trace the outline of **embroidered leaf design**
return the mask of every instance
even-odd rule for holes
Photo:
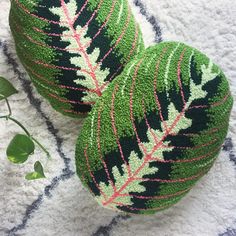
[[[109,207],[116,208],[117,206],[124,205],[132,205],[131,197],[129,196],[129,192],[131,192],[135,189],[136,192],[140,193],[145,191],[145,187],[140,184],[143,181],[132,181],[128,186],[118,193],[114,201],[112,201],[109,205]],[[123,164],[122,167],[124,174],[121,174],[117,167],[113,167],[112,172],[116,181],[115,184],[115,188],[117,189],[121,189],[126,183],[129,178],[129,174],[125,164]],[[100,183],[100,188],[106,197],[105,199],[103,195],[101,195],[96,197],[97,201],[103,203],[101,204],[105,205],[104,202],[105,201],[110,198],[114,197],[114,190],[112,184],[106,185],[104,182]],[[134,173],[138,167],[142,164],[143,160],[139,158],[137,154],[135,152],[131,152],[129,159],[129,166],[132,173]],[[154,167],[149,167],[147,164],[136,176],[136,178],[142,178],[144,174],[154,174],[158,169]]]
[[[97,100],[107,88],[108,84],[122,72],[128,62],[145,50],[141,31],[132,13],[128,0],[62,0],[58,1],[38,0],[31,1],[27,0],[12,0],[9,21],[10,26],[15,42],[18,56],[40,94],[49,100],[53,108],[65,115],[78,118],[88,114]]]
[[[61,26],[65,28],[62,35],[61,40],[68,43],[66,49],[72,53],[80,52],[80,56],[71,56],[70,63],[81,69],[77,71],[78,78],[74,80],[76,84],[81,85],[90,90],[85,92],[88,94],[81,99],[85,102],[95,102],[105,89],[106,85],[105,81],[110,72],[109,68],[101,69],[101,65],[98,64],[98,60],[100,53],[100,49],[96,48],[90,53],[87,52],[87,49],[92,41],[92,38],[87,37],[88,26],[83,26],[78,25],[74,28],[74,19],[76,19],[77,11],[77,5],[76,0],[71,0],[67,3],[62,1],[62,7],[54,7],[50,9],[52,13],[60,17]],[[72,35],[74,37],[68,37],[68,35]],[[65,26],[65,21],[67,23]]]
[[[201,67],[202,75],[202,79],[201,84],[197,85],[198,84],[195,84],[193,80],[190,80],[190,89],[191,97],[190,97],[188,102],[187,105],[188,106],[195,100],[203,98],[207,96],[207,92],[203,90],[203,86],[208,82],[216,78],[219,73],[213,73],[212,71],[213,67],[213,63],[210,59],[209,64],[207,68],[206,65],[202,65]],[[191,60],[193,56],[194,55],[192,55]]]
[[[175,104],[171,102],[168,107],[168,119],[161,122],[161,129],[157,130],[150,128],[147,131],[148,142],[139,144],[139,148],[142,153],[142,158],[140,159],[135,151],[132,151],[129,157],[128,166],[124,164],[122,166],[123,173],[122,174],[116,166],[111,169],[115,180],[114,187],[111,182],[108,185],[102,181],[98,186],[103,194],[95,198],[104,206],[108,206],[112,208],[117,208],[123,206],[128,206],[133,205],[131,192],[140,193],[145,192],[146,190],[142,183],[146,176],[158,172],[158,168],[149,166],[151,163],[159,160],[164,160],[164,153],[172,151],[174,147],[169,146],[170,142],[165,140],[168,135],[173,134],[177,134],[182,130],[189,128],[192,124],[192,120],[186,117],[184,112],[188,109],[192,102],[198,99],[206,97],[208,93],[203,90],[203,86],[208,82],[214,79],[218,75],[212,72],[213,64],[210,60],[208,67],[204,65],[201,66],[202,74],[201,83],[197,86],[191,78],[190,81],[190,87],[191,93],[183,112],[176,109]],[[128,170],[128,168],[130,168],[130,174]]]
[[[173,148],[168,146],[169,142],[164,140],[167,131],[166,131],[164,127],[163,121],[161,125],[162,129],[160,130],[148,129],[147,135],[149,142],[140,144],[139,147],[142,153],[142,159],[140,159],[136,153],[132,151],[129,157],[129,166],[131,171],[131,175],[130,177],[125,164],[121,165],[124,172],[123,176],[119,171],[117,167],[113,167],[112,171],[116,181],[115,186],[118,190],[114,192],[113,186],[111,184],[107,185],[104,183],[100,183],[100,188],[104,193],[104,195],[101,195],[96,199],[104,205],[109,204],[109,207],[115,207],[127,205],[132,205],[132,196],[128,196],[130,192],[134,192],[140,193],[146,191],[145,187],[141,185],[144,175],[148,175],[156,173],[159,170],[155,167],[150,167],[150,163],[155,162],[156,159],[163,160],[164,158],[164,152],[168,151],[169,153]],[[172,102],[168,108],[169,111],[168,116],[169,118],[165,122],[169,128],[175,121],[176,117],[180,116],[180,111],[179,113]],[[179,122],[175,127],[171,129],[171,132],[176,133],[191,126],[191,120],[186,118],[187,117],[183,116]]]
[[[76,160],[77,172],[83,183],[95,196],[96,200],[104,207],[135,214],[151,214],[169,207],[178,202],[211,167],[218,154],[227,132],[229,116],[233,101],[227,80],[220,68],[199,51],[182,43],[166,42],[149,48],[128,64],[122,74],[113,81],[94,107],[85,123],[78,139],[76,150]]]

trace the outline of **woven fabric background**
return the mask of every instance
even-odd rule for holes
[[[20,166],[15,166],[9,163],[5,156],[5,150],[10,140],[19,129],[14,124],[0,120],[0,235],[71,236],[119,236],[123,235],[132,236],[150,236],[154,235],[173,236],[217,236],[236,236],[236,156],[235,152],[236,140],[236,107],[234,106],[231,118],[229,134],[221,153],[213,168],[182,201],[170,209],[152,216],[124,216],[99,207],[90,195],[83,187],[75,174],[74,155],[75,142],[83,121],[67,118],[51,109],[47,101],[40,96],[32,85],[16,56],[13,42],[8,25],[9,0],[1,0],[0,11],[0,75],[10,79],[15,86],[20,92],[10,99],[15,117],[22,121],[37,138],[45,143],[53,157],[52,161],[47,161],[43,154],[37,151],[27,164]],[[201,50],[212,58],[224,71],[230,81],[233,96],[236,97],[236,5],[234,0],[177,0],[130,0],[134,14],[140,23],[147,46],[161,41],[174,40],[182,41]],[[23,180],[25,173],[32,169],[34,161],[41,159],[46,166],[47,179],[31,182]],[[3,103],[0,103],[0,113],[4,113],[5,109]]]

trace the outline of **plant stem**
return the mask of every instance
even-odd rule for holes
[[[6,102],[9,113],[7,116],[6,115],[4,116],[0,116],[0,118],[4,118],[8,119],[6,117],[10,117],[12,114],[11,108],[8,100],[5,96],[1,95],[0,96],[3,97]]]
[[[49,153],[43,145],[29,133],[29,132],[20,122],[15,119],[11,117],[8,117],[8,119],[12,121],[22,128],[27,135],[28,136],[44,151],[49,159],[51,159],[51,157]]]
[[[5,98],[6,103],[8,108],[9,113],[8,116],[10,117],[12,114],[11,108],[9,102],[7,98]]]
[[[38,140],[31,136],[29,137],[44,151],[49,159],[51,159],[51,155],[50,154],[47,150]]]
[[[4,100],[5,99],[8,109],[9,113],[8,115],[0,116],[0,119],[4,119],[13,121],[16,124],[20,127],[22,128],[29,138],[30,138],[44,151],[49,159],[51,159],[50,153],[47,150],[39,141],[32,136],[29,132],[19,121],[12,117],[11,118],[12,112],[9,102],[7,98],[3,96]]]
[[[31,136],[29,132],[20,122],[15,119],[11,117],[6,117],[6,119],[8,119],[12,121],[22,128],[27,135],[27,136],[31,137]]]

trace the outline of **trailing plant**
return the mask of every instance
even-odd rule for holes
[[[9,161],[15,164],[20,164],[25,163],[28,159],[35,151],[35,146],[38,146],[46,155],[50,160],[50,155],[46,148],[34,137],[30,133],[22,123],[12,116],[12,110],[8,99],[7,98],[19,92],[15,88],[9,81],[2,77],[0,77],[0,101],[5,101],[8,109],[8,115],[0,115],[0,119],[4,119],[12,122],[19,126],[23,130],[25,134],[16,134],[7,147],[6,154]],[[25,178],[28,180],[33,180],[38,179],[45,178],[44,170],[42,165],[40,161],[36,161],[34,165],[34,171],[30,173],[26,174]]]

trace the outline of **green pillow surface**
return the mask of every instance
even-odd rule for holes
[[[165,42],[149,48],[128,64],[122,73],[113,81],[93,108],[85,123],[77,141],[76,156],[77,172],[82,182],[91,192],[100,205],[113,210],[136,214],[151,214],[169,207],[178,202],[182,197],[186,195],[199,179],[209,171],[218,155],[227,133],[230,113],[233,101],[227,80],[221,69],[207,57],[197,50],[184,44],[175,42]]]
[[[110,82],[122,71],[124,67],[131,59],[144,50],[144,46],[142,36],[138,25],[135,21],[127,0],[51,0],[12,0],[9,20],[11,29],[15,42],[17,53],[23,65],[27,71],[40,94],[47,98],[53,107],[58,111],[66,115],[75,117],[82,116],[88,113],[93,105],[107,88]]]

